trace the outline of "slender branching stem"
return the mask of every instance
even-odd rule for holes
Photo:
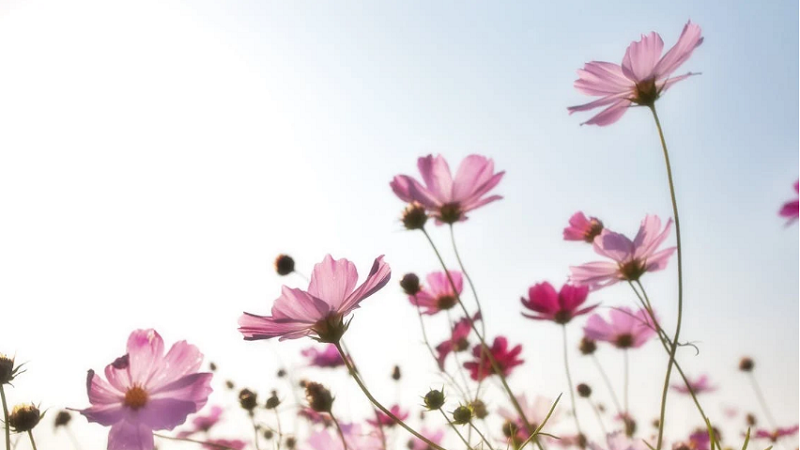
[[[448,424],[456,433],[461,440],[466,446],[467,450],[472,448],[469,442],[462,434],[458,428],[449,418],[445,412],[441,407],[439,410],[442,415],[445,419]]]
[[[570,371],[569,364],[568,353],[567,336],[566,325],[562,323],[563,349],[564,365],[567,378],[574,421],[579,438],[583,435],[581,428],[576,406],[574,388]]]
[[[453,224],[449,224],[449,228],[452,247],[461,271],[467,280],[476,303],[478,313],[483,317],[481,304],[475,286],[462,261],[455,240]],[[485,336],[485,321],[481,319],[481,333]]]
[[[27,434],[28,434],[31,444],[33,450],[37,450],[37,448],[33,435],[32,430],[28,430]]]
[[[615,391],[609,379],[598,358],[592,353],[591,357],[598,371],[603,379],[606,386],[611,396],[613,402],[617,411],[617,413],[621,415],[623,411],[620,404]]]
[[[4,418],[5,441],[6,445],[6,450],[12,450],[10,439],[9,416],[6,397],[3,383],[0,383],[0,398],[2,398],[2,403]]]
[[[761,407],[771,427],[775,430],[777,429],[777,424],[774,419],[769,408],[762,391],[758,383],[754,374],[750,371],[749,376],[754,390]]]
[[[348,450],[348,446],[345,437],[344,433],[339,422],[331,411],[330,415],[336,427],[337,431],[338,434],[342,442],[344,450]]]
[[[424,343],[436,365],[439,370],[458,391],[465,400],[469,398],[467,392],[457,383],[456,379],[443,368],[439,366],[438,357],[428,337],[421,309],[418,304],[416,305]],[[465,379],[464,382],[467,390],[468,386]],[[416,295],[414,297],[416,300]]]
[[[472,429],[476,431],[476,433],[480,436],[484,443],[486,443],[488,449],[491,450],[493,449],[491,443],[480,430],[474,423],[470,422],[470,425]]]

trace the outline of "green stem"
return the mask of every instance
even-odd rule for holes
[[[629,403],[629,359],[628,350],[627,347],[624,351],[624,400],[625,414],[628,419],[630,418]]]
[[[438,369],[450,382],[459,392],[465,400],[469,398],[467,394],[450,374],[444,369],[439,367],[438,358],[434,349],[429,340],[420,307],[417,305],[416,307],[422,332],[423,340]],[[416,295],[413,296],[416,300]],[[465,384],[466,386],[466,379]]]
[[[598,371],[603,379],[606,386],[609,391],[618,414],[622,414],[623,411],[620,405],[619,401],[611,383],[606,373],[602,367],[598,358],[592,353],[591,357],[595,364]]]
[[[776,423],[768,407],[768,405],[756,379],[752,372],[748,373],[750,374],[751,383],[755,392],[761,407],[763,410],[770,424],[773,429],[777,429]]]
[[[2,404],[4,416],[4,424],[5,434],[6,450],[11,450],[10,435],[9,420],[9,416],[6,397],[3,384],[0,383],[0,396],[2,399]]]
[[[423,227],[422,231],[430,244],[446,275],[456,296],[457,301],[478,338],[480,342],[482,351],[482,355],[485,355],[491,365],[494,372],[499,378],[512,404],[526,427],[526,429],[530,434],[535,431],[525,415],[524,412],[509,385],[497,362],[491,353],[486,343],[484,336],[479,331],[473,320],[461,299],[451,275],[442,257],[427,231]],[[484,360],[481,356],[479,365]]]
[[[382,446],[382,450],[387,450],[387,440],[386,435],[381,419],[379,412],[375,406],[371,405],[373,410],[378,430],[381,438]],[[351,360],[352,368],[351,375],[357,375],[360,373],[354,361]],[[346,353],[351,354],[345,343],[343,339],[340,342]],[[350,365],[347,365],[348,369],[350,368]],[[342,353],[340,350],[340,356]]]
[[[255,420],[255,417],[252,411],[250,413],[250,417],[252,422],[254,433],[254,445],[256,449],[256,450],[260,450],[259,437],[259,428]]]
[[[669,384],[672,368],[675,363],[675,356],[678,344],[682,321],[683,303],[682,253],[680,223],[672,171],[667,146],[661,125],[654,105],[650,106],[657,128],[662,146],[667,173],[676,232],[677,252],[678,286],[678,310],[677,323],[670,351],[670,358],[666,372],[664,385],[662,394],[659,429],[656,450],[661,450],[663,439],[664,423],[666,412],[667,397],[669,389]]]
[[[454,430],[461,440],[466,446],[467,450],[471,449],[471,445],[470,444],[464,437],[455,425],[449,418],[442,408],[438,409],[442,415],[445,419],[451,428]]]
[[[477,309],[482,319],[483,319],[482,307],[474,284],[462,261],[455,241],[453,224],[449,224],[451,242],[457,261],[461,270],[467,280],[476,303]],[[485,321],[481,319],[481,333],[485,336]]]
[[[277,450],[281,450],[281,442],[283,438],[283,435],[281,425],[280,416],[276,407],[275,409],[273,409],[276,419],[277,429],[278,435],[277,446]]]
[[[492,446],[490,442],[485,436],[478,428],[478,427],[473,424],[475,423],[470,422],[470,426],[474,429],[484,442],[486,443],[489,450],[493,450]]]
[[[573,412],[573,416],[580,442],[581,438],[583,435],[580,424],[577,411],[573,384],[569,366],[568,353],[567,338],[566,325],[562,323],[563,341],[563,349],[564,363],[568,384],[568,389],[570,393],[571,404]]]
[[[352,377],[367,398],[379,409],[407,431],[427,444],[432,448],[436,450],[446,450],[430,440],[413,429],[383,406],[370,392],[366,387],[356,372],[355,368],[351,360],[351,356],[345,353],[340,343],[336,342],[334,344],[342,357]]]
[[[154,432],[154,436],[162,439],[183,442],[187,442],[192,443],[199,444],[220,450],[235,450],[231,448],[224,445],[188,438],[181,438],[168,436],[155,433]]]
[[[28,430],[27,434],[28,432],[29,437],[32,447],[33,450],[37,450],[37,448],[32,432],[32,430]]]
[[[348,450],[348,446],[342,429],[339,422],[336,418],[332,412],[331,411],[330,415],[337,429],[337,432],[343,444],[343,448],[344,450]]]
[[[587,399],[591,406],[597,418],[599,424],[604,436],[608,435],[603,421],[602,416],[595,403],[589,398],[587,398]]]

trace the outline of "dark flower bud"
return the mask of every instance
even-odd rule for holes
[[[235,388],[235,385],[232,380],[226,380],[225,383],[226,388],[231,390]]]
[[[210,362],[209,365],[209,370],[213,372],[217,370],[217,366],[214,362]]]
[[[14,358],[10,358],[3,354],[0,354],[0,384],[9,384],[19,373],[20,367],[15,367],[15,362]]]
[[[440,410],[445,403],[445,397],[443,391],[439,390],[431,389],[424,397],[424,401],[425,407],[429,410]]]
[[[392,372],[391,377],[394,381],[399,381],[401,378],[401,371],[399,366],[395,365]]]
[[[584,355],[589,355],[593,354],[596,350],[596,342],[589,338],[583,337],[580,343],[579,348],[580,352]]]
[[[578,444],[580,448],[586,448],[587,444],[587,439],[585,435],[581,433],[577,436],[578,438]]]
[[[278,373],[277,371],[277,376],[278,378],[282,378],[286,376],[287,374],[286,370],[282,368],[283,369],[279,369]]]
[[[277,393],[274,391],[272,391],[271,395],[267,400],[265,405],[266,409],[273,409],[277,408],[280,404],[281,402],[279,398],[277,397]]]
[[[625,432],[628,437],[632,437],[635,433],[637,429],[637,424],[635,420],[631,417],[627,416],[623,418],[625,426]]]
[[[282,276],[290,275],[293,271],[294,273],[295,265],[294,259],[287,255],[281,254],[276,259],[274,263],[275,269],[278,274]]]
[[[420,292],[420,281],[417,275],[412,273],[409,273],[404,275],[400,281],[400,285],[404,292],[409,296],[413,296]]]
[[[577,385],[577,391],[581,397],[587,398],[591,396],[592,391],[590,387],[587,384],[581,383]]]
[[[518,429],[517,425],[513,421],[507,420],[502,427],[502,432],[506,438],[511,438],[517,435]]]
[[[293,437],[287,437],[285,441],[285,442],[287,449],[292,450],[296,447],[296,443],[297,443],[296,439]]]
[[[488,411],[485,404],[482,400],[478,399],[470,403],[469,405],[472,409],[475,416],[479,419],[485,419],[488,415]]]
[[[270,440],[273,438],[273,434],[272,430],[265,430],[263,434],[263,435],[266,440]]]
[[[659,428],[660,426],[660,420],[658,419],[653,419],[652,424],[653,427],[655,428]]]
[[[41,416],[39,409],[34,404],[21,404],[15,406],[8,418],[8,424],[14,432],[27,432],[31,430],[39,423]]]
[[[239,398],[240,406],[247,411],[251,413],[257,406],[257,394],[249,389],[242,389],[239,394]]]
[[[754,368],[754,362],[751,358],[747,357],[743,357],[740,361],[739,365],[739,369],[744,372],[751,372]]]
[[[56,416],[54,422],[54,428],[65,427],[68,425],[72,418],[71,414],[67,411],[60,411]]]
[[[406,229],[411,230],[423,229],[427,221],[428,217],[424,207],[418,203],[410,203],[405,209],[402,215],[402,221]]]
[[[748,426],[752,427],[756,425],[757,423],[757,421],[755,415],[751,413],[748,413],[746,416],[746,422]]]
[[[298,383],[299,387],[303,388],[303,390],[306,386],[308,382],[307,380],[303,379],[301,379]]]
[[[473,415],[473,411],[467,406],[459,406],[452,412],[453,421],[455,424],[462,425],[470,423],[472,419]]]
[[[323,412],[330,413],[332,408],[332,404],[334,400],[329,390],[319,383],[313,382],[306,383],[306,398],[311,409],[317,412]]]

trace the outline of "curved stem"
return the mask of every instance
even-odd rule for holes
[[[583,436],[581,429],[576,406],[574,390],[572,379],[569,367],[567,339],[566,325],[562,324],[563,340],[563,349],[564,363],[568,384],[568,389],[570,393],[571,404],[573,412],[573,416],[580,442],[580,437]]]
[[[753,373],[749,372],[751,383],[755,392],[761,407],[763,410],[770,424],[773,429],[777,429],[777,425],[771,413],[767,403],[758,383]]]
[[[462,261],[455,241],[453,224],[449,224],[449,228],[452,247],[461,271],[467,280],[475,300],[478,312],[483,319],[482,308],[475,286]],[[481,319],[481,333],[485,336],[485,321]]]
[[[162,439],[176,441],[193,443],[202,445],[210,448],[214,448],[220,450],[235,450],[227,446],[210,442],[204,441],[188,438],[181,438],[168,436],[155,433],[154,432],[154,436]]]
[[[3,384],[0,383],[0,396],[2,399],[2,405],[4,417],[4,426],[5,434],[6,450],[11,450],[10,436],[9,419],[7,403]]]
[[[28,430],[27,434],[28,432],[29,437],[32,447],[33,450],[37,450],[37,449],[32,432],[32,430]]]
[[[457,301],[478,338],[480,342],[482,350],[482,356],[485,355],[489,362],[494,372],[499,378],[511,402],[520,418],[523,422],[528,432],[532,433],[535,431],[526,417],[524,412],[509,385],[497,362],[491,353],[487,345],[483,335],[478,329],[461,299],[451,275],[442,257],[427,231],[423,228],[421,230],[430,244],[446,275],[456,296]],[[482,363],[483,356],[479,359]]]
[[[381,404],[370,392],[366,387],[358,375],[350,358],[353,358],[344,352],[340,343],[336,342],[334,344],[342,357],[352,377],[365,395],[375,406],[407,431],[427,444],[432,448],[436,450],[445,450],[444,448],[438,445],[416,431],[409,426]]]
[[[662,446],[667,397],[669,389],[669,384],[672,368],[675,362],[675,355],[681,329],[683,308],[683,299],[682,254],[680,222],[673,178],[669,155],[663,131],[654,104],[650,106],[657,127],[662,146],[667,173],[676,232],[677,252],[678,286],[678,310],[677,323],[670,351],[670,358],[666,372],[664,385],[662,395],[659,428],[657,444],[656,449],[660,450]]]
[[[606,386],[610,393],[611,397],[616,409],[618,414],[622,414],[623,411],[621,407],[618,399],[609,378],[606,373],[602,367],[598,358],[592,353],[591,357],[595,364],[598,371],[603,379]]]
[[[330,415],[337,429],[337,432],[342,442],[344,450],[348,450],[348,446],[342,429],[339,422],[336,418],[332,412],[331,411]]]
[[[442,415],[445,419],[451,428],[454,430],[461,440],[466,446],[467,450],[471,449],[471,445],[470,444],[464,437],[455,425],[449,418],[442,408],[438,409]]]
[[[422,332],[423,340],[431,356],[435,362],[438,369],[450,382],[459,392],[465,400],[469,398],[467,394],[456,381],[454,377],[452,376],[443,368],[439,366],[438,358],[434,349],[429,340],[420,307],[417,304],[416,307]],[[466,385],[468,390],[468,385],[466,384],[466,380],[464,380]],[[416,295],[413,296],[416,300]]]
[[[385,431],[381,419],[379,412],[375,406],[371,405],[373,410],[377,426],[381,439],[382,445],[382,449],[385,450],[387,449],[387,440]],[[354,376],[359,374],[358,368],[356,367],[355,362],[351,360],[350,363],[352,365],[351,374]],[[344,340],[340,340],[340,344],[345,350],[349,356],[350,352],[345,343]],[[350,369],[351,365],[347,365],[348,369]],[[341,352],[340,350],[340,355],[345,355]]]
[[[470,425],[472,429],[474,429],[484,442],[486,443],[489,450],[492,450],[492,446],[490,442],[480,430],[477,426],[474,425],[474,423],[470,422]]]

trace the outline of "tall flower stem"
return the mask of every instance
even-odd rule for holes
[[[6,445],[6,450],[11,450],[10,435],[9,421],[9,417],[6,397],[3,384],[0,384],[0,398],[2,398],[2,403],[4,418],[5,441]]]
[[[773,429],[777,429],[777,425],[771,413],[762,391],[753,373],[751,371],[749,374],[752,385],[757,397],[761,407],[770,425]]]
[[[562,324],[563,346],[564,365],[568,383],[568,390],[570,393],[571,404],[573,412],[573,416],[578,435],[579,443],[582,442],[583,435],[580,424],[577,411],[575,397],[573,384],[569,366],[568,353],[567,338],[566,325]]]
[[[490,442],[480,430],[477,426],[474,425],[474,423],[470,422],[470,425],[482,439],[485,444],[486,442],[488,450],[492,450],[493,448]]]
[[[619,401],[611,383],[609,379],[598,358],[592,353],[591,357],[598,371],[603,379],[610,394],[618,414],[622,414],[623,411],[620,405]]]
[[[259,437],[259,427],[255,420],[255,416],[251,411],[250,416],[252,422],[254,433],[254,445],[256,449],[256,450],[260,450]]]
[[[462,434],[453,422],[452,422],[444,411],[444,410],[440,408],[439,410],[442,415],[445,419],[450,427],[454,430],[463,443],[465,444],[467,449],[471,449],[472,448],[469,442]]]
[[[375,419],[380,436],[382,444],[382,449],[387,450],[387,440],[385,431],[381,419],[378,409],[373,405],[371,405],[374,413]],[[352,364],[352,369],[351,374],[356,375],[360,373],[353,360],[349,360],[350,364]],[[343,339],[339,342],[349,356],[350,352],[345,343]],[[341,351],[340,350],[340,355],[343,355]],[[348,364],[348,370],[350,367]]]
[[[623,354],[624,352],[623,360],[624,358],[624,405],[626,418],[630,418],[629,403],[629,355],[628,349],[624,349]]]
[[[669,389],[669,385],[672,368],[675,362],[675,356],[679,340],[682,322],[683,304],[682,252],[681,239],[681,232],[679,216],[672,171],[667,146],[660,121],[654,105],[650,104],[650,108],[657,127],[663,151],[669,186],[676,232],[677,248],[678,292],[678,310],[677,323],[670,351],[670,358],[666,372],[664,385],[662,395],[658,436],[656,449],[660,450],[662,446],[665,421],[667,397]]]
[[[526,416],[521,406],[516,398],[498,364],[487,345],[483,334],[478,329],[461,299],[456,287],[453,279],[441,255],[427,231],[423,228],[421,230],[429,242],[447,277],[456,296],[457,301],[463,311],[473,330],[478,337],[481,345],[482,353],[490,363],[494,372],[499,378],[511,402],[520,418],[524,423],[528,432],[532,434],[535,430],[531,425]],[[483,356],[479,360],[483,362]]]
[[[597,419],[604,436],[608,436],[608,432],[607,432],[603,421],[602,416],[596,404],[589,398],[587,398]]]
[[[364,384],[356,370],[351,360],[351,356],[346,353],[339,342],[336,342],[335,345],[346,365],[352,377],[364,394],[375,406],[407,431],[427,444],[433,449],[438,450],[445,450],[444,448],[438,445],[419,433],[409,426],[381,404],[369,391]]]
[[[348,450],[348,446],[345,438],[344,433],[339,422],[336,418],[334,414],[331,412],[330,414],[331,418],[335,425],[337,430],[337,432],[342,442],[344,450]]]
[[[283,438],[282,428],[281,426],[280,415],[276,407],[275,409],[273,409],[276,419],[277,428],[278,434],[277,446],[277,450],[281,450],[281,442]]]
[[[423,316],[421,312],[421,308],[417,305],[416,307],[422,332],[423,340],[430,354],[440,371],[459,392],[466,401],[469,397],[467,392],[463,390],[454,377],[445,370],[439,367],[438,358],[429,340],[424,322]]]
[[[31,444],[33,450],[37,450],[37,448],[32,432],[32,430],[28,430],[28,434]]]
[[[452,247],[461,271],[467,280],[475,300],[478,312],[483,319],[482,308],[475,286],[462,261],[455,240],[453,223],[452,222],[449,226],[450,235]],[[485,336],[485,321],[481,319],[481,333]]]

